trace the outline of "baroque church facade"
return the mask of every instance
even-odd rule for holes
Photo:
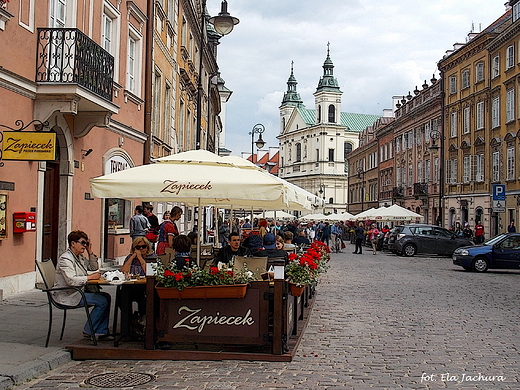
[[[315,105],[313,109],[306,108],[297,90],[297,81],[294,75],[294,68],[291,66],[291,73],[287,83],[287,90],[284,95],[280,109],[281,128],[278,138],[280,147],[279,176],[301,187],[325,200],[325,207],[314,212],[333,213],[346,211],[348,200],[348,168],[347,159],[348,153],[359,146],[359,133],[376,121],[381,116],[342,112],[341,107],[342,92],[333,73],[334,66],[330,56],[330,51],[328,47],[326,60],[323,65],[323,74],[314,93]]]

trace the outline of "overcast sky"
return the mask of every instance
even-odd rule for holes
[[[437,62],[456,42],[465,43],[468,32],[479,32],[501,16],[505,11],[506,0],[334,0],[228,0],[228,12],[241,20],[231,34],[222,38],[218,50],[218,61],[222,77],[233,93],[227,106],[226,133],[226,146],[235,155],[251,151],[251,137],[248,133],[256,123],[261,123],[267,128],[263,136],[267,146],[279,146],[276,137],[279,133],[279,107],[286,89],[292,61],[294,61],[294,73],[298,83],[297,89],[307,108],[314,108],[314,93],[323,70],[322,66],[326,56],[328,42],[330,42],[330,55],[335,67],[333,71],[342,91],[342,112],[382,115],[383,109],[392,107],[392,95],[405,95],[432,78],[433,73],[438,78]],[[220,9],[220,0],[206,0],[210,15],[217,15]]]

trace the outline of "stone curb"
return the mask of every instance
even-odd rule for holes
[[[67,350],[60,350],[55,352],[49,353],[42,356],[34,361],[28,362],[16,367],[13,372],[7,373],[0,373],[0,390],[6,390],[10,389],[14,386],[19,385],[46,373],[55,368],[70,361],[71,361],[71,353]]]

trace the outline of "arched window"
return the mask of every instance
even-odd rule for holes
[[[333,105],[329,105],[328,110],[328,122],[330,123],[334,123],[336,122],[335,117],[335,106]]]
[[[483,219],[483,217],[484,211],[482,207],[477,207],[475,210],[475,223],[479,221],[482,223],[484,222]]]
[[[352,152],[353,148],[353,145],[349,142],[345,142],[344,145],[344,160],[347,161],[349,153]]]
[[[334,202],[333,203],[333,198],[331,198],[333,197],[329,198],[329,204],[333,204]]]
[[[455,208],[451,207],[449,211],[449,215],[448,228],[453,228],[455,225],[456,212]]]
[[[301,143],[297,143],[296,146],[296,157],[295,162],[300,162],[301,160]]]

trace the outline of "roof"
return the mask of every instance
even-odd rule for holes
[[[380,115],[362,114],[342,112],[341,115],[341,125],[346,127],[350,131],[359,132],[363,131],[367,127],[372,125],[381,117]],[[308,109],[304,107],[297,107],[297,109],[302,118],[308,126],[316,125],[316,110],[312,109]]]

